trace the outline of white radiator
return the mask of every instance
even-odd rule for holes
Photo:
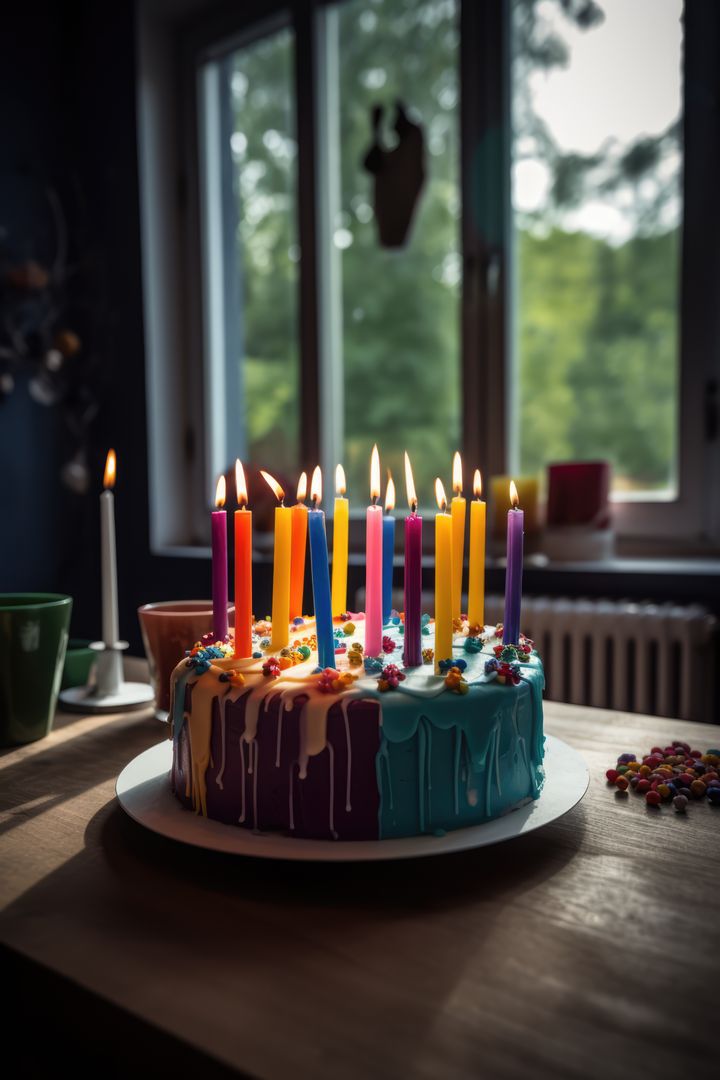
[[[665,716],[706,721],[713,719],[716,618],[699,605],[682,606],[664,603],[532,597],[523,597],[521,624],[524,632],[535,641],[546,671],[546,696],[553,700]],[[486,607],[486,623],[502,622],[504,600],[499,596],[489,596]]]
[[[534,640],[544,664],[547,699],[633,712],[713,722],[715,710],[716,618],[699,605],[679,605],[663,603],[535,597],[523,596],[521,623],[522,631]],[[496,594],[486,597],[485,623],[502,622],[504,599]],[[423,610],[433,611],[433,593],[423,593]],[[394,603],[402,605],[402,592],[393,592]],[[365,590],[361,590],[356,600],[361,604]]]

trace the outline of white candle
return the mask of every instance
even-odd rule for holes
[[[116,458],[114,450],[110,449],[107,456],[104,477],[104,490],[100,497],[102,591],[102,635],[105,645],[111,647],[115,645],[119,638],[115,522],[113,489],[116,475]]]

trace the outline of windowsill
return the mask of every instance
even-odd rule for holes
[[[720,577],[720,554],[708,553],[704,557],[667,555],[647,556],[618,556],[604,561],[584,561],[550,562],[543,554],[534,553],[525,555],[524,568],[526,572],[540,575],[547,574],[637,575],[646,576],[672,574],[695,577],[706,576]],[[170,545],[152,552],[157,557],[211,559],[211,550],[210,546]],[[272,543],[253,550],[253,561],[258,564],[271,565],[273,560]],[[365,553],[350,551],[347,562],[353,567],[365,566]],[[488,558],[486,564],[488,571],[504,569],[506,560],[502,558]],[[434,556],[429,552],[422,557],[423,568],[430,570],[434,567]],[[402,566],[404,561],[402,552],[395,552],[394,566]]]

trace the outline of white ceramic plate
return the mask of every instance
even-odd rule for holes
[[[211,820],[185,809],[171,792],[169,775],[172,761],[172,742],[166,740],[139,755],[125,767],[116,783],[116,792],[122,807],[133,819],[151,830],[171,839],[224,852],[266,858],[312,861],[368,861],[429,856],[484,846],[523,835],[555,820],[575,806],[585,794],[589,781],[587,765],[579,754],[558,738],[548,735],[546,739],[545,782],[539,799],[501,817],[480,825],[459,829],[440,836],[428,835],[378,841],[342,841],[297,839],[278,833],[257,832]]]

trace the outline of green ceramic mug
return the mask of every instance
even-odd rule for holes
[[[51,729],[63,670],[72,606],[72,598],[62,594],[28,593],[24,594],[0,594],[0,745],[7,746],[28,743],[45,737]]]

